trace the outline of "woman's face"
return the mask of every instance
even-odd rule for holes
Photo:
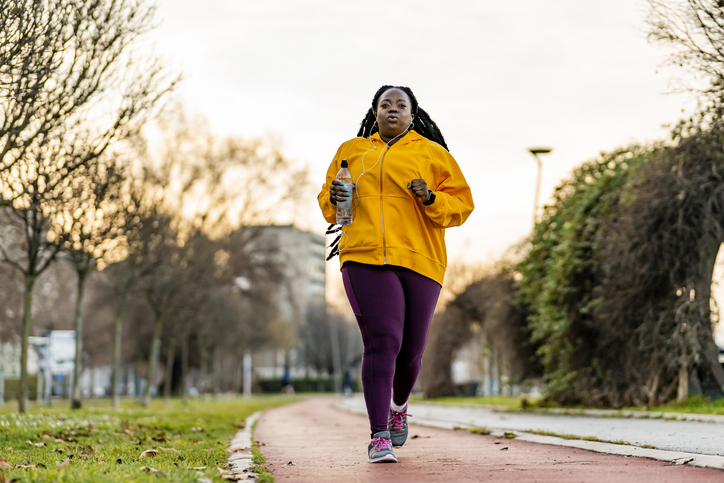
[[[376,109],[376,117],[380,135],[383,140],[387,141],[403,133],[409,127],[414,116],[411,110],[411,103],[407,94],[401,90],[396,88],[392,88],[385,91],[380,97]]]

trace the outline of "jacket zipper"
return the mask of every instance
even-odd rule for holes
[[[381,221],[382,231],[383,253],[383,265],[386,265],[386,243],[384,221],[383,198],[383,170],[384,162],[387,152],[389,152],[390,146],[387,146],[387,150],[383,154],[380,166],[380,199]]]

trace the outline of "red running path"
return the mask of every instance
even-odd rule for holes
[[[634,482],[638,483],[693,482],[699,483],[724,482],[724,471],[675,465],[648,459],[601,454],[573,448],[551,446],[475,434],[462,430],[455,431],[414,425],[414,411],[410,424],[410,438],[405,447],[395,450],[400,463],[372,464],[366,463],[366,447],[369,441],[368,419],[334,408],[334,398],[314,398],[305,401],[267,410],[258,422],[254,436],[261,446],[267,467],[278,482],[390,482],[394,483],[443,482],[447,483],[472,481],[525,483],[530,482]]]

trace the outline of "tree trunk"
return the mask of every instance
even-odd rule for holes
[[[151,389],[154,380],[159,357],[160,339],[163,323],[162,317],[156,316],[154,323],[154,330],[151,345],[148,368],[147,384],[144,389],[143,401],[142,402],[143,407],[147,407],[150,405]]]
[[[35,281],[35,276],[31,276],[26,274],[24,288],[24,306],[21,341],[20,374],[20,385],[18,399],[19,413],[26,413],[28,409],[28,366],[27,368],[28,361],[29,339],[31,332],[32,293]]]
[[[91,363],[89,367],[90,380],[89,391],[89,399],[93,399],[94,398],[95,390],[95,368],[92,363]]]
[[[220,381],[220,369],[221,363],[219,355],[218,350],[214,349],[212,355],[212,379],[211,383],[212,385],[211,391],[214,398],[216,398],[220,390],[219,379]]]
[[[677,403],[681,404],[682,403],[686,402],[688,395],[688,369],[685,355],[682,355],[678,375]]]
[[[175,357],[175,353],[176,345],[177,340],[175,335],[172,335],[170,339],[169,344],[167,351],[167,361],[164,380],[164,403],[167,408],[170,404],[171,394],[171,388],[173,373],[173,366]]]
[[[0,340],[0,407],[4,406],[5,392],[5,383],[4,360],[4,343]]]
[[[181,370],[182,392],[182,400],[184,405],[188,405],[189,395],[188,385],[189,363],[189,348],[190,328],[187,323],[182,332],[181,349]]]
[[[82,406],[82,401],[81,378],[83,366],[83,346],[82,342],[83,322],[82,306],[84,289],[87,273],[82,270],[78,270],[77,290],[75,312],[75,359],[73,377],[73,382],[71,402],[71,409],[80,409]]]
[[[125,298],[121,300],[121,301],[115,317],[114,330],[114,352],[112,370],[112,404],[114,409],[120,409],[120,397],[119,390],[120,378],[121,356],[123,321],[125,306]]]

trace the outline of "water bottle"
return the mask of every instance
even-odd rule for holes
[[[353,182],[352,177],[348,169],[348,163],[346,159],[343,159],[341,163],[341,168],[336,175],[336,179],[340,181],[347,192],[347,199],[342,202],[338,201],[336,207],[336,223],[340,225],[347,225],[352,223],[353,219],[353,202],[354,198],[353,191]]]

